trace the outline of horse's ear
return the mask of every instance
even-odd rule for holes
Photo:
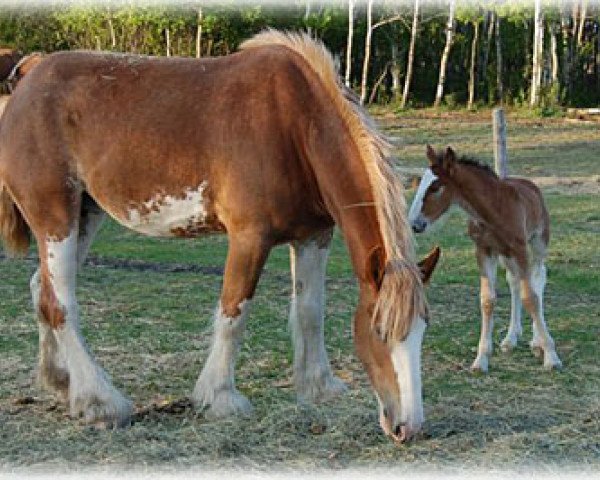
[[[427,284],[437,264],[440,257],[441,251],[440,247],[436,245],[429,253],[425,258],[418,262],[418,266],[420,271],[421,279],[423,284]]]
[[[442,165],[445,172],[449,175],[453,174],[456,162],[456,155],[453,149],[449,145],[445,152]]]
[[[372,249],[368,256],[366,268],[368,278],[376,292],[379,292],[385,272],[385,256],[383,248],[380,245]]]
[[[438,158],[436,153],[434,149],[428,144],[426,148],[426,154],[429,161],[430,167],[435,166],[438,162]]]

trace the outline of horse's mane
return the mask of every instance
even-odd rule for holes
[[[458,163],[464,165],[474,167],[498,179],[498,177],[495,171],[488,165],[478,160],[468,156],[462,156],[458,159]]]
[[[392,268],[384,277],[379,293],[373,319],[379,317],[382,336],[388,339],[402,340],[409,334],[413,318],[426,315],[426,302],[419,274],[416,265],[412,234],[408,224],[402,183],[394,173],[389,157],[390,144],[376,128],[373,122],[349,90],[342,86],[330,53],[322,43],[312,39],[306,34],[267,30],[242,43],[240,48],[244,50],[271,45],[285,46],[301,56],[317,75],[339,113],[356,145],[369,178],[375,202],[376,213],[388,263]]]

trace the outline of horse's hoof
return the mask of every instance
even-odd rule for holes
[[[545,356],[544,362],[543,366],[545,370],[549,371],[562,369],[563,365],[561,361],[555,352],[553,352]]]
[[[230,390],[221,390],[217,392],[213,392],[210,396],[205,395],[200,391],[195,391],[192,398],[192,402],[197,409],[202,410],[205,418],[211,420],[220,419],[235,416],[247,416],[253,413],[253,407],[249,400],[236,389]]]
[[[471,366],[470,371],[475,374],[486,374],[488,371],[488,359],[485,357],[480,357],[482,358],[477,358]]]
[[[516,338],[508,337],[508,336],[500,343],[500,348],[503,353],[509,353],[516,347],[517,343],[517,339]]]
[[[297,397],[299,403],[324,403],[332,400],[347,392],[347,388],[343,381],[331,374],[328,375],[310,382],[305,380],[301,385],[297,385]]]
[[[133,409],[133,405],[131,401],[122,396],[119,392],[115,390],[111,394],[110,398],[102,400],[96,396],[72,399],[70,403],[70,413],[73,418],[82,418],[86,423],[102,429],[110,429],[126,427],[130,425]]]

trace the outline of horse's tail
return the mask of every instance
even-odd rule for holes
[[[406,217],[406,206],[401,181],[394,173],[389,157],[389,143],[377,130],[372,121],[360,106],[352,93],[341,84],[331,54],[322,43],[312,40],[308,35],[267,30],[244,42],[240,48],[245,50],[268,45],[282,45],[302,56],[316,74],[335,105],[360,154],[361,160],[367,173],[375,202],[375,208],[388,266],[380,288],[372,321],[377,320],[383,337],[389,340],[403,340],[411,330],[413,320],[418,315],[426,317],[427,307],[419,272],[416,263],[412,233]]]
[[[0,180],[0,238],[7,253],[12,256],[23,256],[27,253],[30,243],[30,230],[28,226],[5,185]]]

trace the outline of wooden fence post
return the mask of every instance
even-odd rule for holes
[[[508,163],[506,141],[506,124],[503,108],[495,108],[493,111],[493,136],[494,150],[495,170],[500,178],[505,178],[508,173]]]

